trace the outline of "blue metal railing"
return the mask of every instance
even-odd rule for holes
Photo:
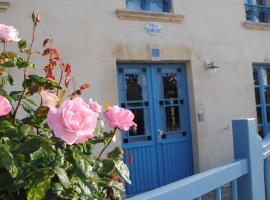
[[[270,23],[270,7],[266,6],[259,5],[245,4],[246,18],[249,21],[259,22],[264,23]]]
[[[270,151],[270,135],[262,140],[260,136],[257,133],[257,124],[255,119],[241,119],[239,120],[233,120],[233,132],[234,154],[235,160],[228,164],[195,175],[156,189],[128,199],[129,200],[201,200],[203,195],[208,193],[214,190],[214,200],[221,200],[222,196],[221,187],[228,183],[231,183],[231,200],[270,200],[270,165],[269,161]]]

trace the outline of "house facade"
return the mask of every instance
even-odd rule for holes
[[[72,64],[75,76],[81,81],[91,83],[91,88],[84,97],[91,97],[103,103],[117,104],[134,111],[138,127],[118,136],[115,145],[121,145],[125,150],[127,157],[132,154],[133,162],[127,163],[130,169],[133,184],[127,187],[127,195],[134,195],[180,179],[199,171],[205,170],[231,160],[233,156],[231,121],[234,118],[258,117],[258,130],[261,135],[266,135],[270,127],[270,10],[268,2],[263,0],[206,1],[176,0],[85,0],[78,1],[66,0],[58,1],[48,0],[44,1],[28,0],[19,1],[13,0],[0,0],[0,23],[12,25],[21,32],[20,38],[28,38],[31,31],[30,15],[34,9],[42,15],[42,22],[38,30],[41,39],[52,35],[56,45],[62,52],[63,58]],[[35,48],[41,48],[42,39]],[[41,66],[43,62],[36,60]]]

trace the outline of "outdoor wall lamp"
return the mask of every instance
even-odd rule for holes
[[[213,63],[215,62],[211,60],[210,62],[210,60],[206,60],[204,63],[205,68],[206,70],[210,70],[211,74],[215,74],[218,68],[221,68]]]

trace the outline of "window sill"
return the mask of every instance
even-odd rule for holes
[[[117,15],[119,19],[126,20],[130,20],[149,21],[165,22],[174,23],[182,23],[184,19],[184,17],[185,16],[171,13],[154,12],[144,11],[139,11],[123,9],[117,9],[116,11],[116,15]]]
[[[0,13],[6,12],[10,6],[10,2],[8,1],[2,1],[0,0]]]
[[[270,31],[270,23],[264,23],[256,22],[248,21],[244,21],[243,23],[242,21],[242,26],[247,29],[252,30],[257,30]]]

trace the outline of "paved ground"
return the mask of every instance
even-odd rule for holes
[[[230,187],[228,186],[224,186],[222,189],[222,200],[231,200],[231,198]],[[214,200],[214,192],[210,192],[212,193],[208,193],[208,194],[203,196],[202,200]]]

